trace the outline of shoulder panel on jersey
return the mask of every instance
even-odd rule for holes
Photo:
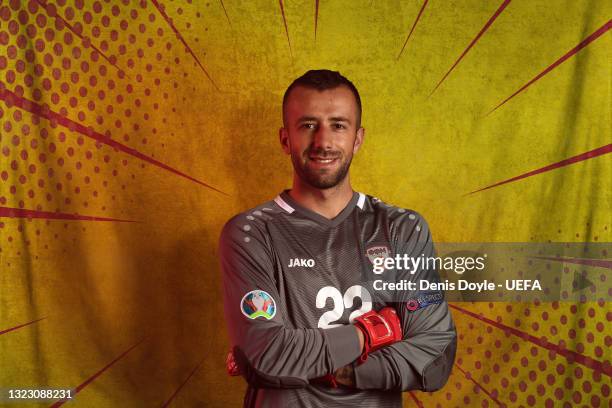
[[[365,199],[366,201],[366,195],[358,191],[359,197],[356,205],[362,210],[364,209]]]
[[[384,209],[387,213],[390,219],[402,218],[406,218],[410,220],[414,220],[422,218],[416,211],[395,206],[387,203],[381,200],[376,197],[372,197],[371,200],[372,203],[375,208]]]
[[[407,241],[411,238],[417,237],[417,241],[423,241],[428,239],[429,233],[428,225],[423,216],[414,210],[393,206],[373,196],[370,201],[376,211],[383,211],[387,213],[388,218],[397,231],[401,243]]]
[[[392,221],[394,225],[397,234],[398,242],[404,242],[403,252],[410,254],[424,254],[427,256],[434,256],[434,252],[431,232],[427,221],[417,212],[411,211],[410,213],[406,212]]]
[[[380,200],[368,194],[363,194],[365,193],[358,192],[359,196],[356,206],[364,212],[369,213],[373,212],[377,210],[377,205],[380,201]]]
[[[263,233],[263,224],[258,225],[254,218],[251,220],[247,219],[249,213],[240,213],[229,220],[225,225],[222,231],[220,239],[220,245],[226,245],[235,244],[246,249],[253,248],[254,244],[258,243],[265,246],[266,240]]]
[[[380,199],[377,197],[371,196],[371,200],[370,200],[372,204],[375,208],[387,210],[385,211],[390,212],[394,209],[396,209],[397,208],[393,206]]]
[[[248,243],[255,239],[256,240],[264,241],[264,235],[266,235],[266,224],[274,219],[275,215],[281,214],[282,210],[275,206],[273,201],[268,201],[258,206],[238,214],[233,217],[225,224],[222,236],[225,234],[237,242]]]
[[[273,201],[281,208],[285,211],[290,214],[294,212],[295,210],[292,206],[287,203],[279,194]]]

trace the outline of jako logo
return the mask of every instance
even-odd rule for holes
[[[314,267],[315,263],[314,259],[310,259],[292,258],[294,259],[290,259],[288,267]]]

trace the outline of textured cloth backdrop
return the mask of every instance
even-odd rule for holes
[[[393,204],[417,210],[427,218],[437,242],[610,242],[611,200],[611,2],[580,0],[345,1],[131,0],[0,0],[0,387],[76,387],[76,399],[69,404],[79,407],[238,406],[245,388],[241,379],[226,377],[223,360],[229,346],[223,318],[216,244],[222,224],[232,215],[267,200],[291,183],[291,166],[278,145],[282,93],[291,80],[311,68],[335,68],[354,81],[362,94],[367,141],[353,163],[353,186]],[[576,303],[454,303],[459,339],[457,362],[447,386],[437,393],[406,392],[405,406],[609,406],[611,347],[609,302]],[[571,272],[584,269],[591,280],[610,281],[609,267],[568,266]]]

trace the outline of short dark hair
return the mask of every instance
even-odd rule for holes
[[[324,69],[318,70],[310,70],[292,82],[285,92],[283,99],[283,120],[285,117],[285,109],[290,92],[296,87],[300,86],[306,88],[315,89],[319,91],[327,90],[336,88],[340,86],[346,86],[353,94],[355,98],[357,106],[357,127],[360,127],[362,108],[360,96],[358,91],[352,82],[338,72]]]

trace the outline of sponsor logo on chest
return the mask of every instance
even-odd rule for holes
[[[297,267],[306,267],[311,268],[315,266],[315,262],[314,259],[306,258],[290,258],[289,261],[288,267],[290,268]]]

